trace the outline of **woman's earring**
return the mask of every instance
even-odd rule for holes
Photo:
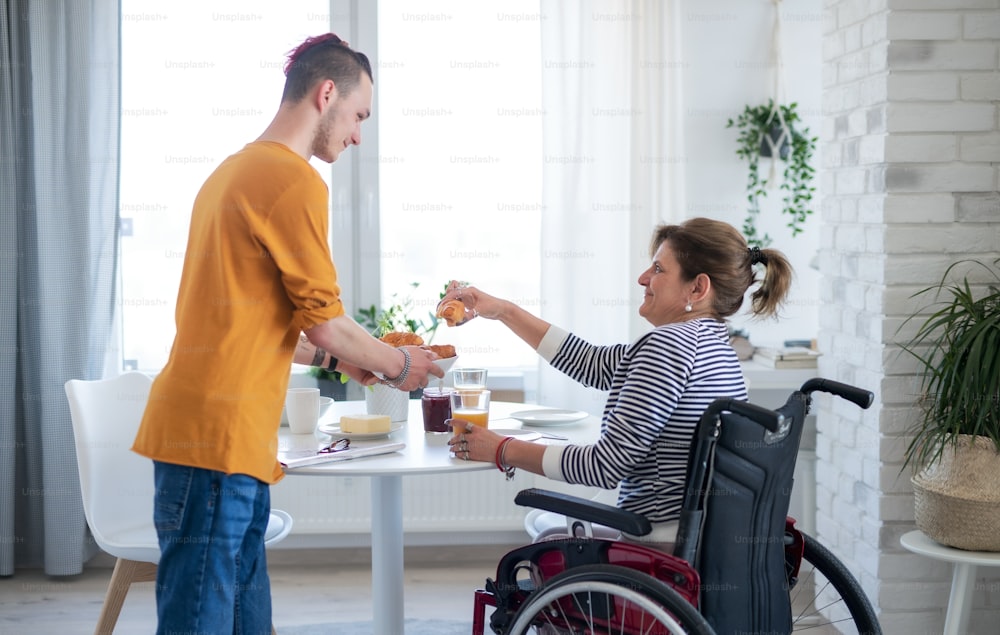
[[[689,301],[685,306],[684,308],[685,312],[690,312],[694,309],[693,308]]]

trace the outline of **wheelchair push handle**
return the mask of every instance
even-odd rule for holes
[[[776,432],[785,420],[783,415],[774,411],[748,402],[731,399],[718,399],[711,403],[703,416],[713,418],[720,413],[727,411],[746,417],[764,427],[771,432]]]
[[[863,409],[867,409],[872,405],[874,398],[874,394],[870,391],[832,380],[823,378],[813,378],[805,382],[799,390],[807,395],[815,391],[827,392],[841,397],[857,405]]]

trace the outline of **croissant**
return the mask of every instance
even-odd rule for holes
[[[433,352],[440,358],[443,359],[454,357],[457,355],[454,345],[444,344],[442,345],[430,345],[424,346],[424,348]]]
[[[398,348],[404,346],[419,346],[423,345],[423,339],[415,333],[409,332],[390,332],[383,335],[380,340],[389,345]]]
[[[436,316],[445,320],[446,324],[451,327],[464,320],[466,307],[463,302],[459,300],[450,300],[439,305],[437,309]]]

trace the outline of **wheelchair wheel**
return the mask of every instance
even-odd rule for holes
[[[666,584],[646,574],[620,566],[598,564],[574,567],[555,576],[527,598],[517,612],[506,635],[601,635],[614,633],[620,635],[715,634],[696,608]]]
[[[816,634],[830,632],[865,635],[880,635],[882,632],[874,610],[859,584],[839,559],[809,535],[802,534],[804,541],[804,560],[797,583],[790,593],[793,613],[793,632],[809,630]]]

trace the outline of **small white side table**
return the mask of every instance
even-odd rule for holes
[[[989,552],[969,551],[946,546],[936,542],[919,530],[913,530],[901,536],[900,542],[905,549],[927,557],[953,563],[953,574],[949,600],[943,631],[944,635],[965,635],[968,631],[968,619],[972,604],[977,566],[1000,567],[1000,552]]]

